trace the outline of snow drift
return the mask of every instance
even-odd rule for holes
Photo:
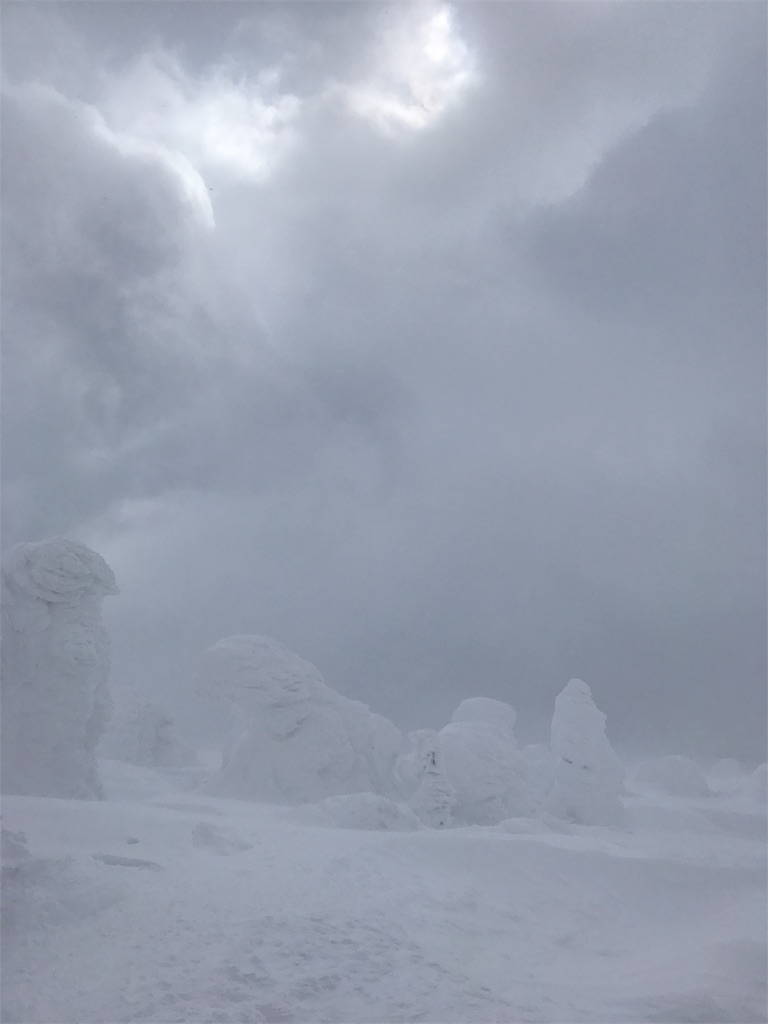
[[[370,711],[364,704],[343,697],[325,684],[317,668],[272,639],[261,636],[237,636],[222,640],[203,654],[197,683],[205,693],[214,693],[231,701],[234,709],[233,733],[220,769],[204,788],[211,794],[289,803],[317,801],[328,797],[365,791],[396,798],[401,794],[395,766],[405,744],[402,734],[390,721]]]
[[[418,830],[420,826],[419,818],[408,806],[373,793],[361,792],[330,797],[316,803],[300,805],[291,812],[294,819],[305,824],[334,828],[368,831],[389,831],[406,832]]]
[[[605,734],[606,717],[594,704],[589,686],[581,680],[572,678],[556,699],[551,731],[551,747],[555,760],[554,781],[546,809],[554,816],[586,825],[615,825],[624,821],[624,808],[619,795],[624,791],[624,771]]]
[[[6,793],[88,799],[104,796],[98,777],[95,750],[111,711],[107,682],[109,670],[109,641],[100,616],[103,597],[118,593],[112,571],[101,557],[80,543],[56,537],[42,542],[17,544],[2,559],[2,785]]]

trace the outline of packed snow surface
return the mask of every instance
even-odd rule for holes
[[[118,593],[113,573],[102,557],[78,542],[56,537],[42,542],[17,544],[2,556],[2,778],[4,791],[18,794],[83,798],[102,797],[96,759],[96,748],[109,716],[111,704],[107,683],[109,670],[109,640],[100,615],[103,597]]]
[[[4,1024],[93,1024],[257,1022],[526,1022],[610,1024],[638,1022],[765,1022],[766,861],[765,804],[741,795],[687,799],[625,794],[626,821],[616,827],[588,827],[549,818],[514,817],[494,827],[424,828],[398,804],[367,793],[291,808],[199,795],[197,772],[159,771],[106,761],[100,764],[107,800],[88,801],[12,796],[4,798],[2,1012]]]

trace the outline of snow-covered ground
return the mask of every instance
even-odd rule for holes
[[[200,769],[155,770],[104,760],[99,764],[108,800],[90,801],[14,796],[4,797],[3,1022],[82,1024],[117,1022],[479,1022],[754,1022],[766,1020],[766,818],[764,805],[732,785],[699,799],[637,793],[625,797],[626,821],[615,827],[577,826],[546,817],[440,830],[419,828],[412,814],[393,815],[385,798],[333,798],[320,806],[292,808],[199,795]]]

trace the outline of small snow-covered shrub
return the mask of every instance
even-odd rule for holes
[[[551,748],[555,761],[553,785],[546,805],[549,813],[565,820],[588,825],[618,825],[624,820],[625,812],[620,796],[623,791],[624,771],[605,734],[606,717],[594,704],[588,684],[573,678],[556,699],[551,731]]]
[[[87,799],[104,796],[97,772],[96,748],[109,717],[111,705],[107,684],[109,669],[109,640],[100,615],[103,598],[118,592],[111,569],[101,557],[80,543],[58,537],[37,543],[18,544],[5,553],[2,562],[2,780],[4,792],[26,795]]]
[[[648,760],[641,763],[635,771],[633,781],[636,786],[667,795],[686,798],[698,798],[710,796],[711,792],[701,769],[691,758],[680,755],[668,755],[663,757]]]

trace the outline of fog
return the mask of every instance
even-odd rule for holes
[[[111,681],[166,701],[196,742],[220,736],[225,723],[192,685],[201,654],[226,636],[266,634],[317,666],[331,687],[407,729],[443,726],[461,700],[485,695],[514,705],[523,742],[547,735],[555,697],[573,676],[586,680],[621,750],[764,761],[766,712],[766,11],[760,4],[153,4],[7,4],[3,10],[2,547],[59,535],[87,544],[111,565],[121,592],[103,608],[112,644]]]

